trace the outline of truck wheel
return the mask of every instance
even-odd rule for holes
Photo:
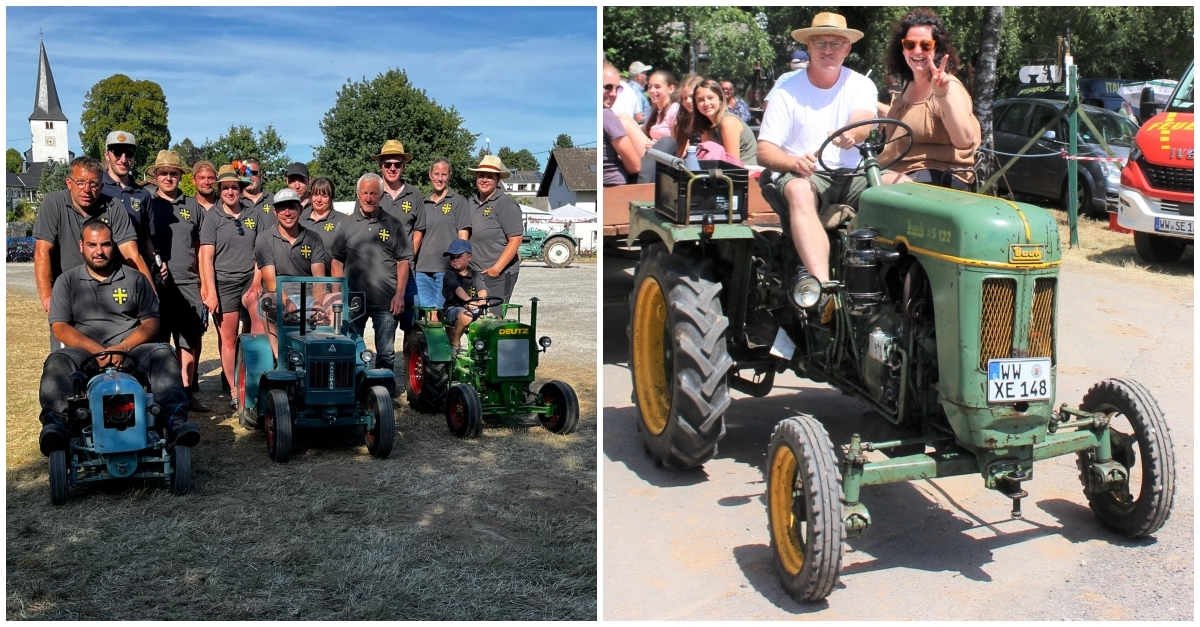
[[[375,458],[384,459],[389,456],[394,444],[395,432],[394,410],[390,395],[384,386],[372,386],[367,391],[367,408],[375,417],[375,428],[365,430],[365,438],[368,451]]]
[[[411,407],[418,412],[427,413],[434,413],[443,407],[449,383],[446,363],[430,362],[426,338],[422,331],[415,327],[405,335],[406,385],[406,397]]]
[[[767,504],[769,533],[777,570],[784,588],[798,601],[818,601],[828,596],[838,581],[845,535],[840,471],[834,448],[824,427],[812,417],[798,416],[779,422],[772,436],[767,459]]]
[[[237,401],[237,415],[240,426],[249,430],[256,430],[262,427],[256,412],[263,409],[252,410],[246,407],[246,386],[245,381],[246,377],[244,351],[243,345],[239,342],[235,358],[234,387],[231,393]]]
[[[1188,244],[1188,240],[1135,231],[1134,236],[1135,248],[1138,256],[1148,263],[1171,263],[1179,260],[1184,253]]]
[[[568,239],[561,237],[551,238],[544,246],[542,253],[543,258],[547,266],[554,268],[561,268],[569,266],[575,257],[576,251],[575,246]]]
[[[1129,483],[1119,488],[1099,493],[1092,493],[1087,490],[1086,465],[1094,459],[1095,451],[1085,451],[1078,454],[1078,462],[1087,497],[1092,510],[1103,525],[1110,530],[1129,538],[1144,537],[1160,529],[1169,516],[1173,505],[1176,479],[1173,444],[1166,420],[1153,397],[1140,383],[1129,379],[1113,378],[1096,383],[1084,396],[1081,409],[1088,412],[1102,412],[1109,416],[1113,459],[1129,470]]]
[[[711,459],[724,432],[723,414],[730,404],[727,374],[733,363],[728,354],[725,339],[728,323],[718,298],[722,286],[707,279],[710,261],[696,263],[682,256],[669,253],[661,242],[645,248],[635,273],[635,287],[631,295],[630,356],[635,401],[640,417],[638,425],[647,452],[661,465],[678,468],[693,468]]]
[[[553,415],[539,415],[539,421],[544,428],[554,433],[563,435],[575,432],[577,428],[579,413],[579,402],[576,394],[570,385],[554,380],[546,383],[539,389],[539,395],[543,403],[553,404],[555,408]]]
[[[476,391],[468,385],[462,384],[454,384],[450,389],[447,395],[445,414],[450,432],[462,439],[473,439],[479,437],[482,427],[482,411],[480,399]]]
[[[278,389],[271,389],[268,396],[265,415],[264,428],[266,435],[267,450],[270,458],[277,463],[286,463],[290,458],[292,443],[292,421],[286,391]]]
[[[183,495],[188,493],[191,488],[192,468],[192,447],[188,446],[175,446],[172,455],[173,470],[170,481],[170,488],[172,493],[176,495]]]
[[[59,506],[67,502],[69,490],[66,451],[62,450],[54,450],[49,453],[49,480],[51,501],[52,505]]]

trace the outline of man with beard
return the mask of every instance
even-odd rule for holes
[[[188,402],[182,384],[180,367],[169,347],[153,342],[159,327],[158,300],[145,277],[113,261],[114,243],[110,227],[98,218],[90,218],[83,223],[76,247],[84,263],[65,272],[54,284],[49,319],[55,336],[65,347],[50,353],[44,364],[39,395],[43,428],[39,437],[40,450],[47,456],[54,450],[68,450],[71,436],[65,426],[67,401],[75,392],[70,376],[90,357],[104,351],[127,352],[137,363],[134,374],[149,387],[162,410],[157,419],[169,446],[194,446],[200,442],[200,429],[188,420]],[[94,360],[100,368],[121,364],[125,357],[110,354]]]
[[[103,175],[101,194],[120,201],[128,213],[136,231],[139,250],[144,259],[152,259],[153,250],[148,246],[149,234],[149,204],[152,194],[134,181],[136,141],[130,132],[116,130],[107,135],[104,157],[106,168]]]
[[[198,206],[205,211],[210,210],[219,200],[219,195],[216,188],[216,167],[209,161],[203,160],[195,163],[192,170],[193,182],[196,189],[196,194],[193,199]]]

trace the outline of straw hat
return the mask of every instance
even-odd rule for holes
[[[823,12],[817,14],[813,19],[811,27],[793,30],[791,34],[796,41],[807,45],[809,38],[815,35],[837,35],[845,37],[852,43],[856,42],[865,36],[861,31],[847,28],[845,17],[835,13]]]
[[[243,188],[249,185],[251,181],[249,179],[239,176],[239,174],[232,165],[223,165],[218,169],[215,186],[219,189],[222,182],[234,181],[238,182]]]
[[[146,176],[152,178],[156,176],[159,169],[164,168],[178,169],[183,173],[188,173],[192,170],[186,166],[176,152],[169,150],[160,150],[157,154],[155,162],[145,170]]]
[[[468,171],[477,175],[483,173],[489,173],[498,174],[500,179],[507,179],[511,174],[508,169],[504,166],[501,160],[498,156],[490,155],[485,155],[481,161],[477,168],[468,168]]]
[[[385,156],[392,156],[400,158],[405,164],[413,159],[413,155],[406,152],[402,143],[397,140],[387,140],[383,145],[379,154],[375,155],[376,161],[382,161]]]

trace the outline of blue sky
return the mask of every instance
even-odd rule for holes
[[[274,124],[294,160],[309,161],[314,146],[323,144],[319,122],[347,80],[371,79],[392,66],[406,71],[411,82],[444,107],[455,106],[469,131],[490,139],[493,152],[504,146],[543,154],[559,133],[569,133],[577,145],[595,145],[597,101],[595,7],[525,8],[288,7],[108,8],[7,7],[6,39],[6,147],[27,150],[36,79],[39,29],[43,35],[63,111],[69,119],[70,149],[81,155],[78,133],[84,94],[98,81],[118,73],[161,84],[167,100],[172,144],[188,137],[197,145],[220,136],[234,123],[259,130]],[[547,155],[536,154],[544,168]]]

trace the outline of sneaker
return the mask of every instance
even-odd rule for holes
[[[64,425],[52,416],[44,415],[43,420],[43,426],[39,438],[39,447],[44,456],[49,456],[51,452],[58,450],[68,450],[70,443],[70,437],[69,433]],[[49,416],[49,420],[45,419]]]
[[[209,413],[211,410],[206,406],[202,404],[194,394],[190,393],[188,395],[189,405],[189,409],[191,412],[204,413]]]
[[[177,417],[170,419],[168,430],[168,444],[172,446],[194,446],[198,444],[200,440],[200,429],[196,424],[185,421]]]
[[[237,398],[235,397],[230,399],[229,404],[230,409],[235,410],[239,409],[238,408]]]

